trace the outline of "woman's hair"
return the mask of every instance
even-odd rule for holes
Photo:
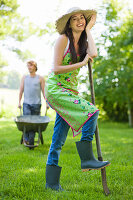
[[[72,18],[70,18],[67,23],[65,29],[65,35],[69,38],[70,44],[70,50],[73,64],[74,63],[78,62],[77,61],[77,56],[76,51],[74,46],[73,37],[72,29],[70,27],[70,19]],[[81,62],[84,58],[86,54],[86,51],[88,46],[87,39],[87,35],[85,29],[82,33],[78,42],[79,48],[79,52],[80,60]],[[87,21],[85,17],[86,23],[87,25]]]
[[[37,72],[37,63],[35,61],[31,60],[26,63],[29,64],[33,66],[35,66]]]

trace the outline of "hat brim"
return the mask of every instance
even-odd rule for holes
[[[85,17],[87,21],[87,24],[90,20],[92,15],[97,14],[96,10],[77,10],[75,11],[74,11],[70,13],[64,15],[57,20],[56,21],[55,26],[56,24],[56,29],[59,33],[60,34],[64,34],[65,32],[64,30],[67,22],[71,16],[77,13],[82,13]]]

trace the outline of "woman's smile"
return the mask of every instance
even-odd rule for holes
[[[76,26],[80,27],[84,27],[84,25],[85,24],[81,23]]]

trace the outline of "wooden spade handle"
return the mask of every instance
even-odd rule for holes
[[[93,79],[92,66],[90,60],[88,63],[89,79],[91,91],[91,96],[92,102],[95,106],[95,95],[94,88]],[[103,161],[101,150],[100,141],[99,133],[98,124],[97,125],[95,133],[96,143],[98,158],[98,160]],[[107,185],[106,176],[106,168],[102,168],[104,169],[101,169],[102,181],[103,188],[106,195],[109,195],[110,193]]]

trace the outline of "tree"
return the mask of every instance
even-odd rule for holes
[[[133,59],[133,54],[132,50],[133,42],[133,36],[132,15],[129,10],[124,21],[120,17],[120,13],[124,10],[119,6],[118,1],[109,0],[111,1],[106,1],[106,4],[105,4],[107,12],[106,13],[106,19],[105,24],[108,28],[106,32],[102,36],[104,42],[105,48],[107,54],[106,56],[100,55],[98,59],[96,60],[94,73],[95,81],[95,85],[96,95],[98,98],[99,103],[103,104],[103,108],[108,114],[108,116],[114,120],[121,121],[126,121],[129,115],[129,122],[130,126],[133,126],[133,95],[132,91],[133,79],[133,67],[132,63]]]
[[[96,97],[96,103],[106,111],[107,116],[111,119],[117,121],[129,121],[130,126],[133,126],[133,94],[132,90],[133,82],[133,54],[132,50],[133,42],[133,32],[132,19],[132,15],[131,11],[127,9],[125,16],[124,13],[125,6],[122,1],[121,3],[116,0],[108,0],[104,1],[101,9],[102,21],[102,25],[104,17],[105,17],[104,25],[105,31],[102,33],[100,38],[97,38],[98,56],[95,60],[93,67],[94,82]],[[89,78],[84,76],[82,82],[84,85],[87,81],[86,87],[88,87],[88,82],[87,79]],[[82,94],[87,98],[86,91]],[[102,15],[105,13],[105,16]],[[124,16],[123,18],[120,16]]]
[[[4,66],[8,66],[8,56],[6,59],[2,56],[2,52],[3,48],[5,48],[17,55],[20,60],[24,61],[29,57],[34,57],[29,50],[27,50],[23,51],[20,47],[22,42],[31,36],[36,34],[39,37],[47,33],[53,34],[53,25],[50,23],[45,24],[43,28],[41,28],[37,26],[30,22],[29,22],[28,18],[24,17],[21,17],[17,10],[19,6],[17,0],[0,0],[0,40],[1,44],[0,49],[0,83],[1,81],[2,83],[4,74],[2,70]]]
[[[1,42],[0,57],[1,57],[0,62],[0,81],[4,80],[2,78],[4,74],[3,73],[2,69],[3,67],[8,65],[8,63],[7,59],[3,58],[2,53],[2,49],[3,47],[8,49],[12,51],[17,48],[13,46],[16,44],[12,42],[14,41],[20,41],[20,42],[24,40],[36,31],[35,27],[33,27],[33,24],[25,22],[25,18],[22,18],[17,12],[17,8],[20,6],[17,4],[17,0],[0,0],[0,25],[1,23],[0,30],[0,38]],[[18,55],[22,55],[22,52],[20,51],[17,52]]]

